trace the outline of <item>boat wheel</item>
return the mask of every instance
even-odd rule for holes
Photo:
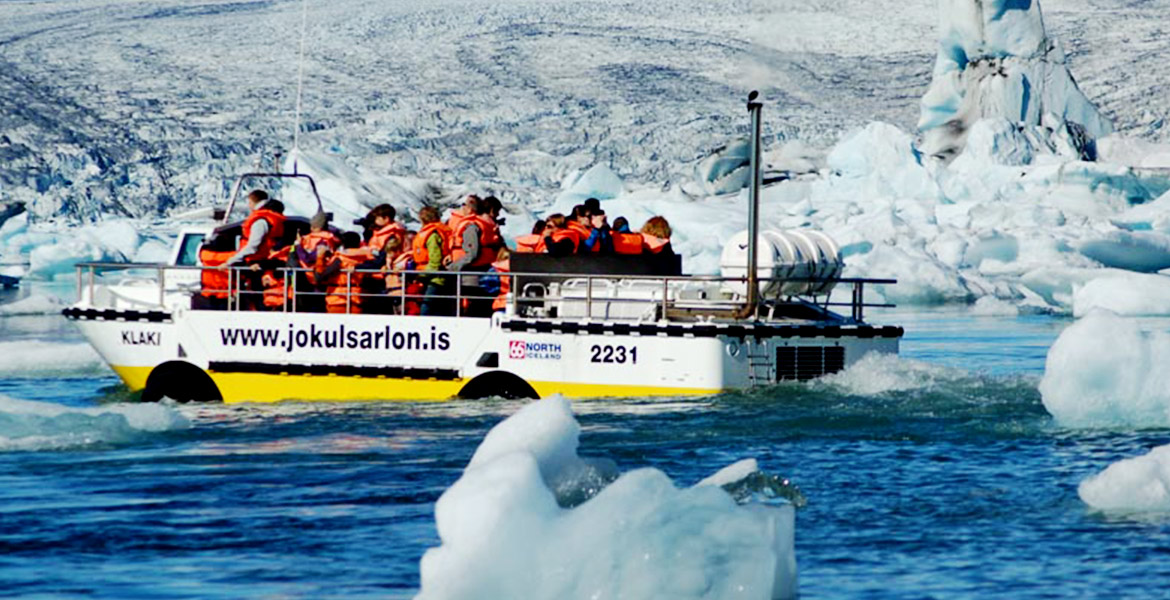
[[[222,396],[214,382],[206,372],[190,363],[179,361],[169,361],[159,365],[153,369],[148,377],[142,396],[142,401],[155,402],[168,398],[180,402],[222,402]]]
[[[461,399],[481,399],[495,397],[507,399],[539,399],[539,396],[528,382],[516,375],[505,371],[493,371],[476,376],[462,388],[457,397]]]

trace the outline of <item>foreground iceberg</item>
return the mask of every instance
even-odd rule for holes
[[[1170,362],[1170,333],[1142,331],[1136,322],[1107,311],[1095,311],[1065,329],[1049,350],[1040,390],[1045,408],[1063,425],[1084,427],[1133,426],[1162,427],[1170,425],[1170,371],[1164,367]]]
[[[723,487],[755,471],[749,463],[739,463],[694,487],[678,489],[662,471],[646,468],[618,475],[612,462],[582,460],[576,453],[579,429],[566,400],[556,397],[531,403],[490,431],[460,479],[445,492],[436,505],[436,523],[442,546],[428,550],[421,562],[421,599],[504,598],[512,599],[607,598],[788,598],[796,596],[793,505],[738,504]]]
[[[1078,494],[1085,503],[1097,509],[1115,511],[1170,511],[1170,444],[1155,448],[1145,455],[1116,462],[1103,471],[1084,480],[1078,487]]]

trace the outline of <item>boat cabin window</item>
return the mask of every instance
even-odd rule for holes
[[[201,233],[188,233],[183,235],[175,265],[178,266],[194,266],[198,264],[198,257],[200,245],[202,244],[205,235]]]

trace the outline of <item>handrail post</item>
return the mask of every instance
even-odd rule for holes
[[[664,277],[663,279],[662,300],[662,312],[659,320],[667,320],[668,305],[669,279]]]
[[[592,319],[592,287],[593,277],[591,276],[586,278],[587,285],[586,290],[586,300],[585,305],[586,311],[586,319]]]
[[[297,290],[297,273],[295,270],[292,277],[291,292],[291,309],[293,313],[297,312],[297,299],[298,295]]]
[[[90,265],[88,269],[88,295],[92,306],[94,303],[95,269],[93,265]]]
[[[75,266],[76,282],[76,287],[77,301],[80,302],[84,299],[83,268],[79,266]],[[92,304],[92,297],[89,302]]]
[[[864,305],[864,282],[858,282],[855,288],[857,291],[857,309],[856,311],[857,315],[856,320],[859,322],[863,322]]]
[[[400,305],[400,311],[403,316],[407,315],[406,307],[407,299],[407,273],[405,269],[398,274],[401,300]]]
[[[161,264],[158,268],[159,296],[159,304],[160,308],[165,308],[165,268]]]
[[[455,299],[456,305],[456,318],[461,317],[462,305],[462,277],[459,271],[455,272],[456,284],[456,295]]]
[[[352,295],[352,282],[354,273],[351,271],[346,273],[346,309],[345,314],[351,314]]]
[[[289,304],[288,297],[289,285],[288,270],[286,269],[282,271],[283,285],[281,289],[282,297],[282,312],[289,312]]]

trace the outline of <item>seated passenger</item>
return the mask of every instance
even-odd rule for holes
[[[582,204],[574,207],[569,217],[566,221],[566,228],[576,233],[578,238],[578,252],[584,252],[590,249],[584,244],[593,235],[592,218],[592,214],[586,206]]]
[[[613,247],[616,254],[634,255],[641,254],[643,250],[643,239],[641,234],[631,232],[628,221],[625,217],[618,217],[613,224],[611,235]]]
[[[670,239],[672,232],[668,222],[663,216],[654,216],[645,223],[641,231],[644,251],[654,254],[673,254],[674,252],[670,244]]]
[[[355,272],[358,266],[372,258],[369,249],[361,247],[361,236],[355,233],[347,232],[341,236],[341,250],[327,254],[319,254],[313,273],[316,283],[326,288],[325,297],[326,311],[332,313],[360,313],[363,302],[361,288],[364,277],[362,273]]]
[[[530,234],[520,236],[516,238],[516,247],[515,252],[520,253],[541,253],[545,252],[543,233],[546,225],[544,220],[537,220],[534,224]]]
[[[495,273],[494,281],[486,281],[489,277],[481,278],[481,285],[486,292],[496,294],[492,307],[492,312],[501,312],[506,310],[509,292],[511,287],[510,264],[510,254],[507,249],[503,249],[499,253],[489,273]]]
[[[452,210],[445,224],[452,232],[456,231],[461,225],[463,220],[474,216],[480,200],[478,196],[474,194],[469,194],[464,200],[460,207]],[[454,245],[448,248],[448,252],[454,249]],[[459,244],[455,240],[451,244]]]
[[[588,248],[590,252],[605,254],[610,254],[614,253],[612,233],[605,212],[601,208],[590,209],[591,221],[591,234],[586,238],[582,244],[582,248]]]
[[[580,242],[579,234],[574,230],[568,229],[566,217],[558,213],[549,216],[546,220],[546,225],[544,231],[544,243],[548,254],[555,256],[568,256],[576,253]]]
[[[389,302],[377,312],[392,312],[396,314],[419,314],[419,304],[418,299],[409,296],[418,296],[422,291],[422,286],[416,279],[408,277],[405,271],[415,271],[415,266],[412,253],[405,251],[400,238],[390,238],[384,248],[384,264],[379,268],[384,279],[384,292]]]

